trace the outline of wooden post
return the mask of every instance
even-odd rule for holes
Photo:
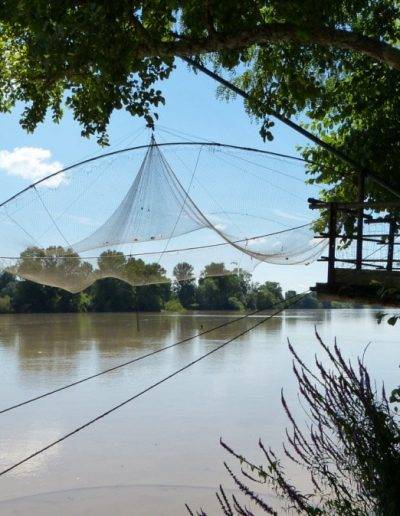
[[[138,291],[139,287],[137,286],[133,288],[135,288],[135,303],[136,321],[136,327],[138,333],[140,331],[139,312],[139,296]]]
[[[357,220],[357,236],[356,259],[356,270],[362,270],[363,239],[363,229],[364,209],[363,205],[358,209]],[[364,203],[365,195],[365,175],[363,171],[360,171],[358,175],[358,196],[357,201],[360,203]]]
[[[334,284],[335,280],[335,276],[334,272],[335,266],[336,237],[337,227],[337,205],[332,201],[329,205],[329,227],[328,231],[329,235],[329,243],[328,252],[329,250],[328,259],[328,285]]]
[[[386,270],[391,271],[393,267],[394,245],[395,234],[397,229],[397,225],[395,221],[394,220],[390,220],[389,227],[388,247],[387,264]]]

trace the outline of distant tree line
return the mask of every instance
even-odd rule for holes
[[[166,310],[179,312],[186,310],[234,310],[239,311],[271,308],[277,303],[295,295],[296,291],[289,291],[284,294],[279,283],[268,281],[261,284],[253,282],[250,274],[243,271],[233,273],[227,269],[224,263],[211,263],[205,267],[199,279],[193,279],[194,267],[186,262],[181,262],[176,265],[173,271],[173,281],[133,287],[123,280],[112,278],[101,278],[84,291],[77,294],[73,294],[63,289],[43,285],[28,280],[20,279],[7,271],[0,274],[0,313],[83,312],[158,311]],[[295,307],[304,309],[327,308],[335,308],[352,305],[318,301],[313,294],[308,294],[299,301]],[[160,274],[165,272],[160,269]]]

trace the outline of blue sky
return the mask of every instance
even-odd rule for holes
[[[195,74],[183,64],[179,63],[169,80],[160,85],[166,99],[166,105],[158,110],[160,131],[156,130],[156,138],[176,141],[176,137],[170,137],[161,130],[165,128],[195,135],[205,139],[240,145],[252,146],[289,154],[297,154],[295,146],[306,142],[302,137],[287,127],[277,122],[273,130],[274,138],[273,142],[264,143],[259,136],[259,127],[256,122],[252,122],[246,113],[241,98],[227,103],[216,98],[216,84],[211,79],[200,74]],[[72,114],[67,111],[60,124],[56,125],[50,119],[41,125],[33,135],[27,133],[18,125],[19,113],[17,108],[11,115],[0,115],[0,132],[1,136],[0,153],[0,179],[2,186],[1,201],[31,183],[34,176],[24,177],[9,174],[5,166],[12,157],[14,148],[29,147],[43,150],[34,152],[30,159],[37,159],[40,165],[47,164],[49,173],[61,165],[65,166],[81,160],[86,157],[104,152],[96,143],[95,139],[88,140],[80,136],[80,127],[73,119]],[[257,281],[279,281],[286,290],[290,288],[302,290],[318,281],[325,281],[326,270],[323,263],[314,263],[309,265],[280,266],[269,264],[261,264],[256,270],[254,277]],[[120,111],[113,114],[109,130],[111,146],[120,147],[132,143],[136,144],[147,143],[150,133],[145,127],[143,120],[132,117],[126,113]],[[309,188],[304,184],[304,197],[308,196]]]

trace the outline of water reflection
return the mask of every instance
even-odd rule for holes
[[[218,444],[220,435],[245,454],[255,454],[259,436],[274,448],[279,448],[287,421],[280,405],[280,393],[282,386],[296,416],[304,417],[303,409],[297,405],[297,386],[294,379],[286,341],[288,336],[304,361],[309,365],[320,351],[314,337],[314,325],[330,345],[336,335],[345,355],[353,358],[362,353],[367,342],[375,338],[365,357],[374,379],[388,381],[388,388],[398,384],[398,329],[387,325],[377,326],[373,311],[290,310],[275,317],[180,375],[56,448],[54,452],[4,478],[0,499],[24,496],[31,494],[94,486],[134,483],[216,486],[225,478],[223,462],[226,458]],[[231,320],[238,316],[218,313],[178,315],[141,314],[138,333],[135,314],[69,314],[0,316],[0,370],[2,377],[1,406],[7,406],[85,376]],[[3,415],[1,427],[0,462],[6,466],[143,389],[238,333],[260,321],[260,317],[253,316],[210,333],[136,364]],[[104,514],[94,503],[86,513]],[[163,514],[178,514],[168,503]],[[155,514],[144,503],[144,514]],[[42,512],[26,510],[26,514],[38,516]],[[179,491],[174,499],[185,498]],[[59,515],[72,514],[67,509]]]
[[[9,350],[17,361],[18,369],[26,378],[40,373],[54,377],[72,375],[78,372],[85,363],[97,364],[108,368],[114,359],[128,358],[145,353],[158,347],[166,346],[235,319],[240,316],[215,313],[186,314],[182,316],[155,314],[140,314],[138,331],[136,314],[128,313],[111,314],[50,314],[4,315],[0,317],[0,347]],[[254,317],[245,320],[241,320],[201,336],[201,342],[217,342],[229,338],[235,333],[250,327],[260,319]],[[277,316],[255,330],[253,338],[260,338],[267,333],[280,333],[284,319]],[[289,318],[286,322],[294,325],[296,320]]]

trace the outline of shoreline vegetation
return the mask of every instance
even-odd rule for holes
[[[172,279],[168,282],[134,287],[121,280],[113,278],[100,279],[81,293],[73,294],[62,289],[43,285],[19,278],[6,271],[0,274],[0,313],[53,313],[96,312],[118,312],[143,311],[181,313],[191,310],[210,310],[242,312],[248,310],[261,310],[270,308],[281,301],[293,297],[297,292],[290,290],[284,293],[279,283],[268,281],[261,284],[253,282],[251,274],[241,271],[233,273],[227,269],[224,263],[211,263],[205,267],[199,279],[193,279],[193,266],[186,262],[181,262],[174,267]],[[332,301],[319,301],[313,293],[309,293],[291,308],[303,309],[334,308],[362,308],[362,305]]]
[[[292,513],[307,516],[360,516],[375,515],[388,516],[400,514],[400,478],[398,474],[400,462],[400,428],[398,414],[397,398],[386,394],[384,384],[380,386],[370,375],[362,357],[357,359],[354,364],[345,357],[337,344],[330,348],[316,331],[316,337],[322,352],[315,356],[311,367],[299,356],[289,341],[289,349],[293,362],[293,371],[298,387],[298,402],[306,415],[308,424],[304,426],[296,417],[289,399],[281,392],[281,403],[288,420],[288,427],[284,433],[281,455],[260,439],[258,443],[261,459],[256,462],[242,454],[221,438],[219,442],[231,460],[223,462],[228,476],[240,493],[231,495],[221,484],[216,494],[220,507],[219,514],[254,516],[253,508],[257,506],[257,513],[273,515]],[[292,481],[283,462],[282,457],[294,465],[308,482],[307,488],[298,488]],[[195,512],[186,504],[189,515],[208,516],[202,508]]]

